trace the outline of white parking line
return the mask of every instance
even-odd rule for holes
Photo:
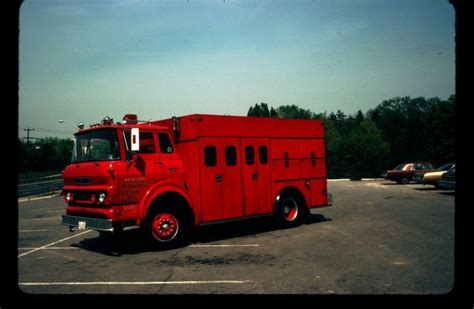
[[[205,248],[212,247],[259,247],[259,245],[257,244],[233,244],[235,245],[229,244],[216,244],[212,245],[190,245],[187,247],[194,247],[201,248],[201,247]]]
[[[32,250],[36,249],[41,250],[74,250],[81,249],[78,247],[49,247],[45,248],[29,247],[20,247],[22,248],[18,248],[18,250]]]
[[[66,240],[91,232],[93,230],[87,230],[85,231],[74,235],[57,241],[43,246],[38,248],[36,248],[30,251],[28,251],[19,255],[18,254],[18,258],[43,249],[49,247]]]
[[[166,281],[132,282],[100,282],[102,281],[94,282],[20,282],[19,285],[30,286],[42,286],[65,285],[167,285],[190,284],[240,284],[252,282],[249,280],[215,280],[213,281]]]

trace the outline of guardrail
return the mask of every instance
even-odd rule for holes
[[[32,183],[22,184],[18,184],[18,197],[22,197],[41,194],[45,193],[58,191],[62,189],[64,186],[63,178],[58,180],[52,180]]]
[[[20,184],[27,184],[37,182],[41,182],[51,180],[57,180],[62,179],[62,175],[60,174],[54,174],[56,175],[45,176],[33,178],[23,179],[19,179],[18,182]]]

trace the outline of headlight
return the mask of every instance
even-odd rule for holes
[[[69,191],[66,195],[66,201],[68,202],[72,201],[74,195],[70,192]]]
[[[106,193],[102,192],[99,194],[98,200],[100,203],[104,203],[106,197]]]

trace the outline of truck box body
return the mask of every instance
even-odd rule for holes
[[[263,214],[272,213],[275,197],[282,188],[289,186],[297,188],[304,196],[308,207],[326,206],[328,202],[327,197],[325,153],[323,123],[319,120],[276,119],[272,118],[206,115],[195,114],[179,118],[179,137],[175,144],[183,162],[184,170],[193,172],[185,173],[185,182],[189,190],[196,214],[200,214],[201,219],[199,223]],[[155,125],[168,127],[170,136],[174,136],[174,120],[171,118],[151,123]],[[206,157],[210,158],[212,162],[206,162]]]

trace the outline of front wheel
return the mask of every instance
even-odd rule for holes
[[[189,228],[184,212],[176,205],[171,205],[168,203],[162,207],[160,207],[150,212],[145,225],[145,232],[149,242],[153,247],[161,249],[164,248],[170,248],[175,247],[184,242],[184,241],[187,236]]]
[[[287,193],[280,195],[275,208],[275,214],[278,222],[280,226],[285,227],[293,227],[301,225],[305,220],[307,218],[308,212],[304,205],[304,201],[300,197],[295,194]]]

